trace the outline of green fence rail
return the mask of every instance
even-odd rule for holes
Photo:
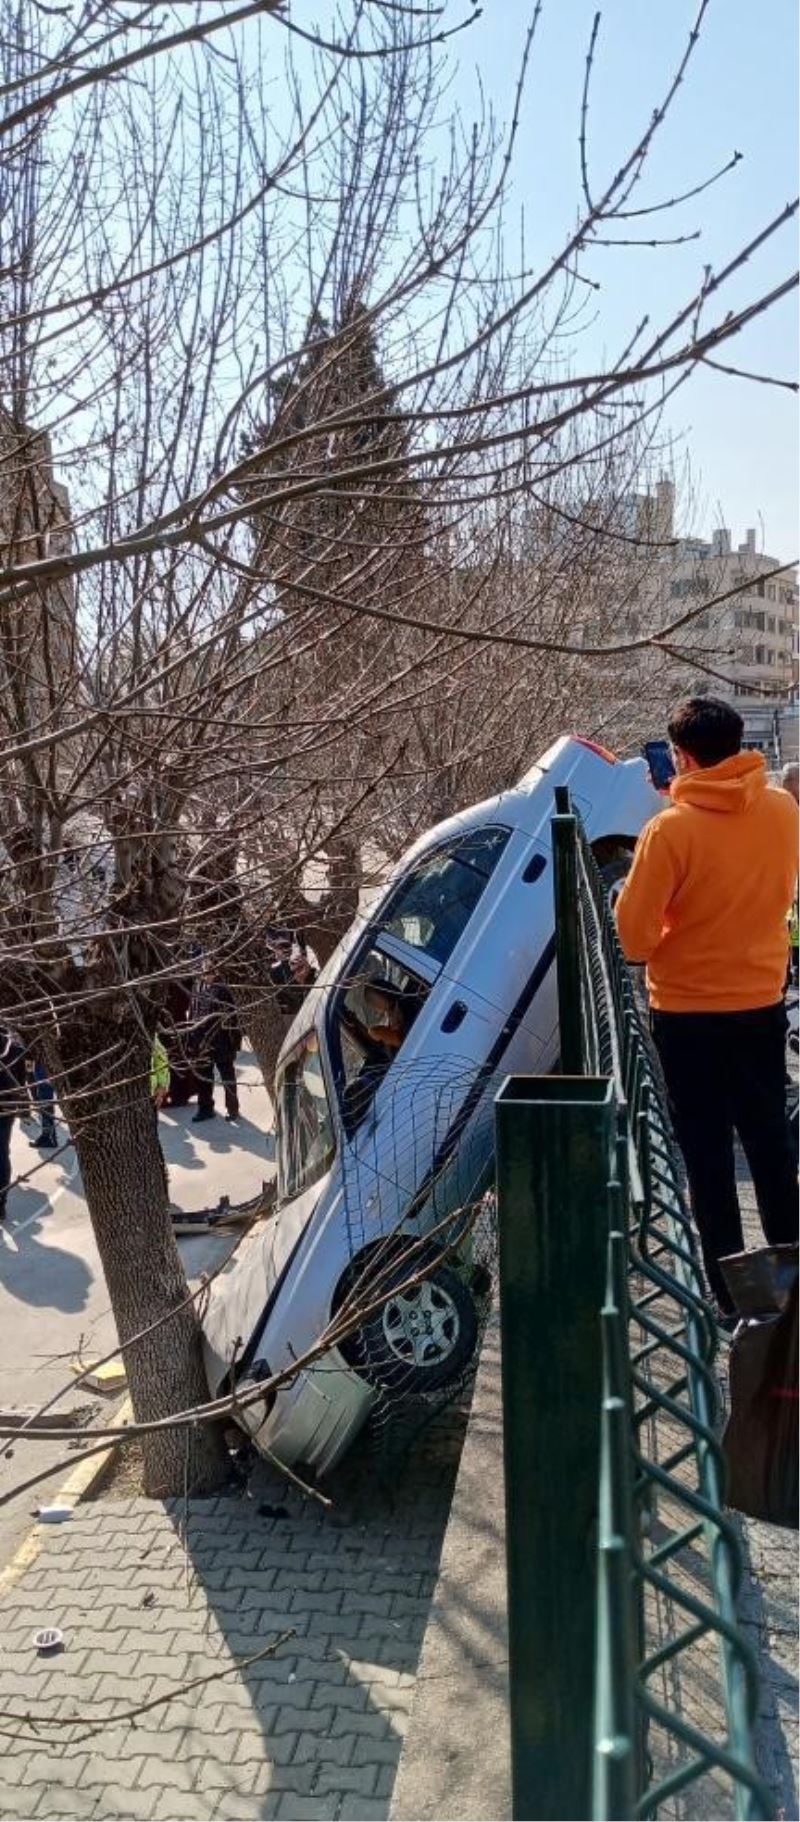
[[[630,1818],[662,1815],[772,1817],[771,1796],[756,1770],[752,1733],[757,1701],[757,1666],[735,1620],[740,1563],[737,1535],[724,1509],[715,1330],[707,1305],[658,1069],[602,878],[566,792],[559,791],[553,823],[557,961],[563,1075],[507,1081],[496,1100],[512,1757],[513,1818]]]

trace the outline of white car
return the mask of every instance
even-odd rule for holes
[[[276,1073],[278,1196],[276,1212],[214,1282],[204,1325],[206,1364],[212,1395],[256,1385],[311,1351],[358,1281],[380,1267],[390,1293],[362,1328],[240,1412],[240,1421],[260,1447],[288,1465],[304,1462],[322,1475],[337,1462],[381,1397],[415,1398],[443,1388],[464,1374],[479,1336],[470,1240],[466,1236],[446,1263],[435,1263],[440,1240],[423,1241],[448,1216],[476,1201],[492,1181],[494,1156],[494,1095],[507,1073],[548,1073],[558,1060],[551,824],[555,784],[567,784],[599,859],[612,877],[622,876],[642,825],[664,806],[641,759],[622,762],[588,740],[562,737],[513,789],[455,816],[422,837],[402,860],[366,916],[356,920],[309,992],[283,1045]],[[399,1263],[399,1249],[421,1239],[412,1269]]]

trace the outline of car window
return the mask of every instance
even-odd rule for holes
[[[277,1081],[277,1135],[278,1169],[281,1200],[289,1199],[321,1177],[330,1166],[334,1153],[334,1138],[330,1107],[319,1054],[316,1032],[311,1031],[285,1061]]]
[[[331,1044],[339,1089],[343,1122],[347,1133],[354,1131],[364,1117],[382,1081],[401,1049],[428,994],[428,985],[406,967],[374,948],[364,954],[342,983],[332,1011]]]
[[[467,832],[423,858],[409,878],[401,882],[381,918],[381,928],[444,966],[462,934],[506,846],[510,831],[502,828],[482,829]]]

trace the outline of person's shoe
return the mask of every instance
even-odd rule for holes
[[[31,1138],[29,1142],[33,1147],[40,1148],[55,1148],[59,1145],[57,1135],[44,1132]]]
[[[195,1124],[210,1120],[215,1118],[215,1109],[205,1110],[198,1109],[192,1117],[192,1123]]]
[[[226,1111],[226,1120],[230,1123],[234,1123],[238,1121],[240,1117],[240,1111],[237,1105],[236,1109]]]

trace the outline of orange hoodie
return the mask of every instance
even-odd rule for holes
[[[794,895],[797,872],[798,809],[787,791],[768,787],[764,757],[745,751],[714,766],[681,774],[670,786],[671,805],[646,825],[638,840],[632,868],[617,903],[618,930],[628,959],[646,963],[649,995],[653,1008],[676,1012],[733,1011],[762,1008],[779,1002],[784,989],[788,949],[787,913]]]

